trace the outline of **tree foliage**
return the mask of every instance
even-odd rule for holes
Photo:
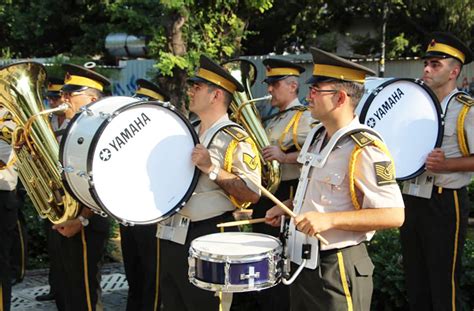
[[[313,0],[104,0],[97,1],[87,0],[62,1],[44,0],[0,0],[0,50],[3,57],[46,57],[59,55],[101,59],[109,63],[116,61],[105,51],[104,43],[106,35],[112,32],[120,32],[147,37],[148,57],[158,60],[157,70],[166,77],[160,80],[171,94],[173,101],[184,97],[185,79],[195,67],[200,54],[204,53],[218,61],[244,54],[251,55],[290,52],[307,52],[311,45],[334,51],[342,39],[347,40],[356,55],[380,56],[381,50],[381,26],[386,21],[386,55],[390,57],[415,56],[421,52],[427,33],[436,30],[446,30],[454,33],[474,48],[471,38],[474,33],[474,3],[470,0],[347,0],[335,1]],[[367,22],[371,29],[370,33],[352,33],[353,28]],[[389,10],[385,20],[383,13],[385,9]]]

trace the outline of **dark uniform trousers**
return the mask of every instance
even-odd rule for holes
[[[49,260],[49,267],[48,280],[50,287],[50,294],[55,295],[56,291],[55,285],[56,286],[58,282],[56,279],[60,275],[58,269],[59,269],[58,262],[59,258],[56,258],[55,253],[55,246],[54,242],[57,237],[55,236],[58,234],[56,230],[52,229],[52,224],[47,218],[44,222],[44,227],[46,235],[48,252]]]
[[[28,238],[25,219],[21,210],[23,206],[22,202],[18,210],[18,219],[16,223],[16,227],[14,231],[14,234],[11,252],[11,266],[13,281],[15,284],[20,282],[24,279],[27,252]]]
[[[69,238],[63,236],[56,231],[51,234],[52,243],[54,247],[53,255],[57,269],[57,273],[53,279],[53,287],[56,291],[55,296],[56,304],[59,311],[85,311],[102,310],[100,281],[101,277],[100,269],[102,265],[102,258],[104,253],[109,231],[109,220],[98,215],[94,215],[90,220],[89,225],[81,230],[78,234]]]
[[[291,311],[322,311],[343,310],[366,311],[370,310],[371,299],[373,288],[373,282],[372,278],[374,266],[367,252],[365,243],[337,250],[320,251],[320,264],[318,268],[313,270],[305,268],[290,287],[291,307]],[[292,273],[298,268],[298,265],[292,264]]]
[[[158,277],[158,239],[156,238],[157,224],[152,225],[120,226],[121,241],[121,245],[124,267],[129,287],[126,311],[132,311],[159,310],[160,306],[159,298]]]
[[[289,287],[281,283],[273,287],[254,293],[258,309],[262,311],[286,311],[290,309]],[[283,201],[290,198],[296,191],[298,180],[294,179],[295,180],[282,181],[280,184],[278,189],[275,194],[276,197]],[[258,203],[253,208],[253,219],[265,217],[266,212],[276,204],[266,197],[262,196]],[[264,223],[253,225],[253,231],[256,232],[271,235],[278,238],[280,234],[280,228],[270,226]]]
[[[405,221],[400,231],[401,237],[404,267],[410,310],[461,310],[461,300],[459,288],[459,278],[461,274],[461,262],[468,223],[469,205],[468,193],[466,187],[456,190],[434,187],[431,199],[426,199],[408,195],[404,195],[405,207]]]
[[[160,254],[162,254],[160,261],[160,291],[164,311],[176,310],[177,311],[215,311],[219,310],[219,299],[214,292],[201,289],[190,283],[188,276],[188,256],[191,243],[195,238],[205,235],[219,232],[217,224],[234,220],[231,212],[227,212],[219,216],[206,220],[195,222],[191,222],[188,231],[186,240],[184,245],[179,244],[166,240],[160,240]]]
[[[0,310],[6,311],[10,311],[11,287],[12,278],[10,262],[11,260],[11,251],[16,228],[17,228],[18,214],[18,209],[21,205],[21,203],[16,195],[15,191],[0,191]]]

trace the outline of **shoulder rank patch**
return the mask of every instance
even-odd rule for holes
[[[225,127],[227,128],[222,129],[234,139],[239,142],[244,140],[249,137],[248,135],[238,128],[234,127]]]
[[[247,153],[243,153],[243,161],[247,166],[249,169],[253,171],[254,170],[257,168],[257,163],[256,156],[254,156],[252,157],[251,155]]]
[[[469,107],[470,107],[474,106],[474,99],[469,96],[468,96],[464,94],[461,94],[456,96],[456,100],[465,105]]]
[[[357,145],[362,148],[370,144],[375,140],[369,136],[364,132],[357,132],[355,133],[350,135],[352,139],[356,142]]]
[[[380,186],[396,183],[395,176],[394,166],[392,162],[390,161],[382,161],[380,162],[375,162],[374,165],[376,177],[377,185]]]

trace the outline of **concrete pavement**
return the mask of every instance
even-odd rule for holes
[[[48,277],[48,269],[42,269],[40,270],[28,270],[25,275],[23,282],[15,285],[12,289],[12,302],[11,311],[50,311],[57,310],[54,301],[40,302],[35,300],[36,296],[49,292]],[[103,292],[102,299],[104,306],[104,310],[117,311],[124,311],[126,306],[128,286],[123,269],[122,263],[105,264],[102,270],[102,280],[101,284]]]

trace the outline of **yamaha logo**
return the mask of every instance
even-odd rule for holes
[[[108,148],[105,148],[101,150],[99,154],[99,158],[103,161],[108,161],[111,157],[112,153],[111,152]]]

